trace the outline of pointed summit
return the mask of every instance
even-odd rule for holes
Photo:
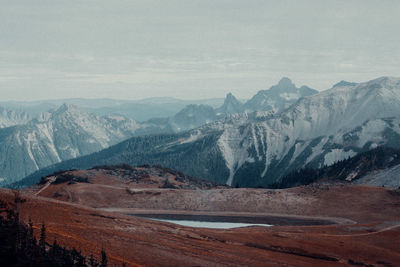
[[[226,96],[224,103],[224,105],[232,105],[236,106],[237,105],[241,105],[242,103],[238,100],[237,99],[232,93],[228,93]]]
[[[222,115],[223,114],[227,115],[230,114],[234,114],[243,112],[244,110],[243,104],[235,97],[234,97],[232,93],[228,93],[226,96],[224,103],[221,107],[216,110],[217,113]]]
[[[89,116],[89,114],[78,107],[74,105],[67,103],[63,103],[60,107],[55,110],[51,112],[52,116],[70,116],[76,118],[78,118],[84,116]]]
[[[306,86],[302,86],[301,88],[297,88],[293,82],[287,77],[283,77],[278,83],[278,84],[273,86],[268,90],[261,90],[249,100],[245,104],[246,110],[253,111],[266,111],[271,110],[278,111],[286,107],[300,98],[306,96],[313,95],[319,92]]]
[[[287,77],[282,77],[278,84],[278,86],[289,86],[294,85],[292,81]]]
[[[229,99],[236,99],[230,91],[226,96],[225,102],[226,101]]]
[[[73,111],[78,110],[80,109],[76,106],[68,103],[63,103],[59,108],[55,110],[55,113],[63,113],[69,111]]]

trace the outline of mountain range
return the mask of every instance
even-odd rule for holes
[[[56,109],[64,103],[76,106],[84,111],[96,114],[101,116],[108,115],[121,115],[141,122],[156,117],[169,117],[174,115],[186,106],[191,104],[202,105],[209,105],[215,108],[223,104],[224,98],[218,98],[195,100],[183,100],[170,97],[154,97],[137,100],[105,99],[85,99],[77,98],[44,100],[23,102],[25,101],[12,101],[0,102],[0,106],[8,110],[28,113],[32,118],[43,112],[47,112],[49,110]]]
[[[302,86],[298,89],[289,78],[285,77],[281,79],[277,85],[273,86],[268,90],[261,90],[254,96],[244,104],[244,109],[250,111],[264,111],[271,110],[278,111],[283,109],[287,107],[291,104],[297,101],[299,98],[312,95],[319,92],[306,86]]]
[[[98,151],[112,145],[131,137],[137,127],[135,121],[121,117],[115,116],[100,116],[84,112],[72,105],[63,104],[60,108],[51,112],[43,113],[39,116],[25,124],[18,125],[11,127],[0,129],[0,177],[6,178],[10,181],[14,181],[22,178],[34,171],[52,164]]]
[[[234,114],[195,129],[181,133],[135,137],[94,154],[68,161],[43,169],[29,177],[30,181],[37,180],[42,176],[61,169],[86,168],[100,164],[128,163],[133,165],[142,164],[156,164],[181,170],[193,176],[202,177],[218,183],[226,183],[233,186],[252,187],[271,185],[292,171],[306,167],[315,168],[333,164],[338,161],[379,146],[400,147],[400,78],[382,77],[377,79],[358,84],[340,83],[328,90],[313,95],[302,97],[288,107],[278,111],[260,111]]]
[[[319,92],[306,86],[298,88],[295,85],[289,78],[283,77],[278,84],[273,86],[267,90],[261,90],[249,100],[244,103],[240,101],[231,93],[227,94],[222,106],[215,108],[209,105],[199,104],[190,104],[173,116],[166,118],[159,118],[156,120],[152,119],[147,122],[163,125],[163,129],[168,129],[172,132],[175,133],[196,128],[214,121],[234,114],[245,113],[250,113],[256,111],[270,111],[277,112],[286,108],[302,97],[309,96]]]
[[[41,168],[70,159],[96,152],[134,136],[154,134],[173,134],[196,128],[233,114],[244,112],[244,105],[231,94],[229,93],[221,106],[216,108],[210,105],[200,104],[189,104],[174,115],[169,117],[153,118],[143,122],[138,122],[126,116],[111,113],[103,116],[85,111],[84,109],[106,108],[111,106],[119,108],[124,105],[131,105],[130,101],[122,101],[106,99],[91,100],[87,103],[79,99],[71,99],[70,101],[80,106],[69,104],[64,104],[60,107],[46,112],[41,112],[34,116],[35,112],[29,114],[24,111],[2,109],[0,120],[4,129],[0,129],[0,177],[1,181],[14,182]],[[183,101],[171,98],[155,98],[134,102],[140,106],[142,104],[148,107],[173,104],[178,107]],[[285,77],[277,85],[272,87],[273,90],[280,90],[283,95],[298,89]],[[37,103],[25,103],[21,108],[35,108]],[[41,104],[47,108],[55,103],[45,101]],[[212,99],[208,101],[215,104]],[[286,101],[278,100],[282,103]],[[275,106],[279,106],[278,102]],[[10,126],[16,127],[6,128]]]

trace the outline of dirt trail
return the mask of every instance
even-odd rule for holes
[[[39,191],[34,194],[34,195],[38,196],[38,195],[49,187],[56,179],[56,177],[50,177],[46,183]]]

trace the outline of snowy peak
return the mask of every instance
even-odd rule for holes
[[[317,168],[334,163],[378,146],[400,147],[400,79],[391,77],[382,77],[374,80],[354,85],[345,83],[319,93],[305,86],[296,89],[296,93],[287,93],[295,86],[288,78],[275,85],[274,90],[263,90],[246,103],[246,108],[254,108],[258,112],[233,114],[197,129],[174,135],[159,136],[155,137],[150,135],[139,139],[135,138],[119,145],[115,149],[107,150],[85,159],[85,164],[96,165],[99,161],[99,154],[102,162],[119,163],[114,160],[130,160],[130,164],[136,165],[150,162],[179,169],[193,175],[228,183],[233,186],[252,187],[271,185],[287,174],[306,167]],[[177,128],[192,128],[207,121],[209,117],[215,118],[215,110],[207,106],[189,105],[174,117],[165,119]],[[69,141],[71,134],[66,134],[62,148],[57,146],[58,151],[72,146]],[[226,107],[236,102],[234,96],[229,93],[226,100]],[[79,159],[65,164],[72,168],[83,160]],[[18,159],[19,154],[14,157],[4,156],[10,163]],[[306,92],[315,94],[302,98]],[[285,94],[295,94],[293,100]],[[63,128],[59,133],[67,133]],[[150,145],[143,146],[143,141]],[[78,148],[85,147],[79,143]],[[264,112],[262,108],[270,109]],[[12,165],[11,170],[17,169]],[[163,151],[162,158],[159,151]],[[273,112],[285,108],[279,112]],[[29,140],[34,136],[30,135]]]
[[[8,180],[13,179],[19,179],[34,171],[52,164],[66,160],[95,152],[110,146],[133,136],[138,127],[134,120],[129,119],[119,116],[104,116],[104,117],[83,111],[75,106],[68,104],[64,104],[57,109],[51,112],[43,113],[38,117],[25,124],[16,126],[11,129],[0,129],[0,134],[2,138],[0,145],[0,165],[4,167],[0,171],[0,177],[4,177]]]
[[[273,86],[268,90],[261,90],[254,96],[248,101],[244,105],[246,110],[253,111],[266,111],[271,110],[278,111],[283,109],[287,107],[302,97],[309,96],[319,92],[306,86],[298,88],[289,78],[285,77],[280,80],[278,84]]]
[[[228,93],[226,97],[223,105],[219,108],[216,111],[218,115],[227,115],[239,113],[243,112],[244,110],[243,104],[238,100],[234,97],[232,93]]]
[[[323,136],[333,131],[349,129],[371,120],[394,117],[398,117],[400,113],[400,79],[384,77],[355,85],[341,86],[330,89],[309,97],[301,99],[284,112],[283,116],[293,123],[293,126],[297,131],[302,132],[301,138]]]
[[[226,183],[233,185],[238,182],[241,186],[249,186],[247,171],[254,173],[258,172],[265,185],[274,179],[279,179],[282,173],[305,167],[319,167],[329,165],[355,155],[360,152],[379,146],[400,146],[400,79],[391,77],[382,77],[377,79],[355,85],[346,83],[320,93],[301,98],[285,110],[262,120],[250,120],[233,124],[234,128],[224,127],[224,132],[218,143],[220,150],[223,155],[230,173]],[[234,130],[242,126],[240,133]],[[271,90],[265,90],[265,95]],[[252,165],[252,161],[257,163]]]
[[[392,77],[388,77],[384,76],[386,77],[381,77],[370,81],[364,84],[367,84],[365,85],[373,89],[383,91],[390,91],[397,92],[397,94],[400,90],[399,91],[400,82],[400,78]]]

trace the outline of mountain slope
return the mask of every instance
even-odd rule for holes
[[[226,97],[223,105],[217,109],[216,110],[217,115],[227,115],[239,113],[244,112],[244,105],[231,94],[233,93],[228,93]]]
[[[0,167],[0,176],[5,180],[14,181],[23,177],[39,169],[58,162],[95,152],[117,143],[132,136],[134,131],[137,127],[136,123],[132,120],[114,116],[102,117],[92,114],[84,112],[71,105],[64,104],[58,109],[49,113],[42,113],[42,115],[26,124],[3,129],[0,129]]]
[[[400,149],[396,149],[384,147],[379,147],[375,149],[361,153],[353,157],[338,162],[330,166],[326,166],[319,169],[304,169],[296,171],[280,179],[271,187],[276,188],[285,188],[305,185],[316,182],[334,182],[339,181],[358,184],[377,186],[392,187],[396,188],[400,186]]]
[[[254,183],[254,179],[261,179],[260,184],[268,184],[290,171],[306,166],[313,167],[319,167],[332,164],[336,161],[352,156],[358,153],[384,144],[396,147],[400,145],[400,115],[400,79],[384,77],[354,86],[337,87],[315,95],[302,98],[286,110],[268,119],[243,125],[241,131],[232,136],[232,130],[225,131],[223,135],[228,136],[227,147],[223,149],[224,158],[229,162],[231,176],[228,183],[233,181],[233,176],[240,185],[248,185]],[[248,182],[249,173],[252,180],[250,184]]]
[[[318,168],[355,155],[360,152],[384,145],[392,147],[400,147],[400,79],[384,77],[364,83],[336,87],[318,94],[302,98],[282,112],[260,112],[235,114],[186,133],[134,138],[111,148],[78,160],[66,162],[52,167],[34,175],[29,179],[39,179],[41,175],[60,169],[85,168],[98,164],[128,163],[133,165],[140,164],[158,164],[177,169],[194,176],[202,177],[219,183],[223,182],[235,186],[268,186],[292,171],[306,167]]]
[[[178,132],[191,129],[196,128],[216,120],[216,115],[213,108],[207,105],[193,105],[193,104],[185,107],[179,112],[170,118],[169,122],[170,126],[174,129],[175,132]]]
[[[31,121],[31,116],[25,112],[21,112],[12,110],[8,110],[2,107],[0,107],[0,128],[4,128],[27,123],[30,119]]]

